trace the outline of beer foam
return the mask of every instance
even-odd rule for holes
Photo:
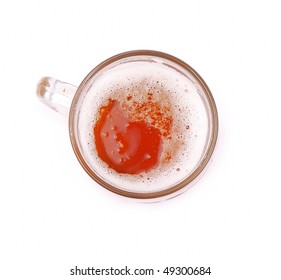
[[[78,120],[80,145],[83,151],[84,157],[90,167],[106,182],[118,188],[126,191],[142,193],[161,191],[179,183],[189,176],[198,165],[204,154],[205,149],[208,136],[208,117],[202,89],[191,75],[174,68],[161,61],[142,60],[138,61],[128,62],[116,65],[93,77],[91,81],[87,84],[85,94],[81,100],[82,104]],[[150,171],[132,175],[128,174],[119,173],[107,166],[99,157],[96,151],[93,132],[93,128],[99,116],[99,109],[103,106],[107,105],[110,98],[122,102],[126,102],[126,97],[131,96],[134,101],[143,102],[145,95],[149,92],[153,93],[153,98],[162,104],[169,104],[171,111],[173,120],[171,134],[172,132],[172,140],[163,140],[163,150],[171,151],[171,159],[167,162],[161,161],[159,165]]]

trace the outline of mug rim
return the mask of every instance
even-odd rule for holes
[[[77,158],[81,165],[89,176],[98,183],[98,184],[116,194],[127,197],[132,198],[145,200],[146,199],[154,199],[166,197],[173,197],[185,191],[199,176],[208,164],[212,156],[217,143],[219,124],[218,114],[216,104],[212,94],[209,88],[203,79],[190,65],[174,56],[163,52],[151,50],[132,50],[115,55],[105,60],[92,69],[79,85],[72,101],[69,114],[69,134],[72,147]],[[103,180],[92,170],[84,159],[76,140],[75,133],[74,120],[75,112],[80,95],[90,79],[96,74],[107,66],[119,60],[135,56],[148,56],[165,59],[177,64],[189,72],[194,77],[196,81],[202,88],[210,108],[211,124],[210,140],[207,146],[204,158],[200,160],[198,165],[188,177],[175,185],[166,189],[154,192],[144,192],[140,193],[132,191],[127,191],[113,186]]]

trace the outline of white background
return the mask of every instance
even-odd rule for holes
[[[156,275],[152,277],[117,277],[125,279],[281,279],[281,144],[281,14],[280,1],[207,1],[146,1],[98,1],[20,0],[0,2],[0,102],[1,141],[0,150],[1,171],[0,182],[0,237],[0,279],[16,279],[115,279],[116,277],[77,277],[69,275],[72,267],[122,268],[126,265],[132,268],[151,268],[162,270],[167,266],[211,266],[211,276],[192,277]],[[211,89],[218,106],[220,121],[220,138],[213,161],[203,178],[191,189],[184,194],[171,200],[153,204],[140,203],[114,195],[93,182],[80,166],[75,157],[68,138],[67,119],[44,106],[35,95],[36,84],[42,76],[49,75],[77,85],[94,66],[114,54],[133,49],[152,49],[169,53],[187,62],[201,74]]]

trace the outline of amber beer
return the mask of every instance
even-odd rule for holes
[[[122,186],[125,190],[135,192],[156,192],[164,190],[184,180],[198,165],[203,155],[206,143],[209,123],[201,88],[193,77],[160,60],[143,57],[111,67],[95,78],[93,85],[88,87],[83,102],[83,109],[80,113],[79,121],[81,138],[88,165],[98,173],[100,177],[111,185]]]

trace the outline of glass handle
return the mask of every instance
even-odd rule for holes
[[[39,82],[37,86],[37,96],[44,104],[63,115],[68,116],[72,100],[75,94],[77,87],[67,83],[62,82],[54,78],[50,77],[43,77]]]

